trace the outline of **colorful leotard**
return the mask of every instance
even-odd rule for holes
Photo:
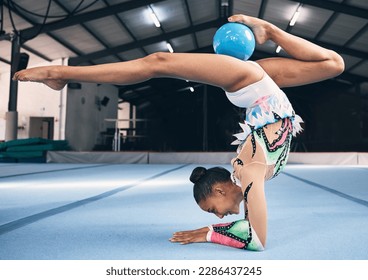
[[[226,223],[209,226],[209,231],[207,235],[207,241],[210,242],[224,245],[241,249],[245,249],[249,250],[258,251],[265,250],[257,235],[253,228],[247,220],[239,220],[230,223]]]
[[[273,141],[269,142],[267,138],[263,127],[252,131],[250,135],[251,139],[253,153],[255,153],[256,146],[255,141],[261,147],[265,156],[266,164],[273,167],[273,171],[272,174],[269,174],[268,180],[275,177],[282,171],[286,164],[289,154],[293,130],[292,126],[292,122],[290,118],[284,118],[281,125],[280,129],[275,133],[279,136]],[[243,145],[239,145],[239,153],[242,146]]]
[[[265,71],[262,79],[235,92],[226,92],[228,99],[235,105],[242,108],[246,108],[246,114],[244,123],[239,123],[243,131],[234,135],[237,139],[232,144],[239,144],[238,154],[249,135],[250,136],[254,155],[256,146],[256,142],[260,145],[264,153],[267,166],[274,166],[273,177],[277,176],[286,163],[290,148],[291,138],[302,131],[300,124],[302,120],[297,114],[296,116],[293,108],[285,94],[269,76]],[[271,143],[268,142],[263,128],[270,124],[278,122],[282,119],[282,127],[276,132],[279,136],[276,140]],[[256,62],[249,61],[246,63],[252,63],[263,69]]]
[[[246,114],[244,122],[240,124],[243,131],[235,135],[238,139],[232,144],[239,144],[238,151],[239,154],[245,144],[252,146],[247,146],[246,153],[251,153],[251,157],[255,158],[257,148],[262,149],[267,166],[271,166],[266,173],[268,180],[278,175],[286,164],[289,153],[292,136],[302,131],[300,124],[302,120],[299,116],[295,115],[293,108],[285,94],[267,74],[265,71],[261,80],[235,92],[226,92],[228,99],[235,105],[242,108],[246,108]],[[244,220],[241,220],[230,223],[220,224],[209,226],[209,231],[207,235],[207,241],[237,248],[252,250],[263,250],[264,248],[251,224],[246,211]],[[244,203],[248,204],[248,194],[253,185],[253,181],[244,189]],[[268,128],[272,129],[278,127],[278,131],[272,131],[272,142],[267,137],[266,131],[270,135]],[[233,163],[243,166],[244,162],[238,157]],[[270,127],[267,126],[280,121],[280,128],[278,125]],[[240,183],[233,173],[233,179],[239,186]],[[248,61],[247,63],[253,63],[260,67],[257,63]]]

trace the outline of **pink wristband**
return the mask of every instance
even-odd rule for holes
[[[244,247],[244,243],[242,243],[242,242],[232,238],[218,233],[213,231],[212,232],[210,231],[211,232],[210,239],[211,242],[228,246],[236,248],[242,248]],[[207,233],[207,239],[209,235]]]

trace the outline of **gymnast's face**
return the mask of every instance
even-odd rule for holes
[[[212,194],[205,199],[199,202],[199,205],[201,209],[207,212],[212,213],[222,219],[224,217],[228,215],[235,214],[239,214],[239,210],[240,204],[242,200],[242,196],[241,189],[230,181],[226,183],[217,184],[212,187]]]

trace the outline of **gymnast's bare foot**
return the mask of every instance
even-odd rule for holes
[[[57,67],[53,66],[45,66],[43,67],[38,67],[22,70],[15,73],[13,77],[13,80],[24,81],[37,82],[42,83],[55,90],[60,90],[65,86],[67,82],[66,80],[60,79],[59,71],[57,71]]]
[[[228,20],[231,22],[239,22],[244,24],[251,28],[255,36],[256,41],[258,44],[262,44],[266,42],[270,37],[269,32],[272,25],[268,22],[258,18],[244,15],[241,14],[230,16]]]

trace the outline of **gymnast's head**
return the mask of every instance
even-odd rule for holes
[[[194,183],[193,190],[194,198],[201,209],[207,212],[212,213],[221,218],[228,215],[234,214],[238,214],[240,204],[243,200],[243,195],[240,187],[233,183],[231,179],[230,172],[224,168],[220,167],[215,167],[207,169],[203,167],[197,167],[191,172],[190,181]]]

